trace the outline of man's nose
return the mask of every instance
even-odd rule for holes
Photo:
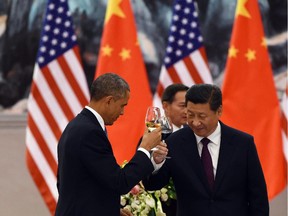
[[[197,118],[192,121],[193,126],[197,127],[198,126],[202,123],[200,122]]]

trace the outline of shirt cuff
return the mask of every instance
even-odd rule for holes
[[[146,154],[149,159],[151,156],[148,150],[145,149],[141,147],[139,147],[138,150],[141,151]]]
[[[151,161],[153,165],[154,169],[153,173],[157,172],[162,166],[164,164],[165,160],[162,160],[164,161],[158,164],[157,165],[152,156],[153,153],[149,154],[151,153],[147,150],[141,147],[139,147],[138,150],[141,151],[146,154],[148,158],[150,158]]]
[[[154,167],[154,171],[151,173],[153,174],[157,172],[158,172],[158,171],[162,166],[164,163],[166,159],[164,159],[161,163],[157,164],[156,163],[154,160],[154,159],[151,154],[151,161]]]

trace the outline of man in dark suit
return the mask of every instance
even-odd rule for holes
[[[56,216],[86,216],[107,215],[111,216],[128,215],[132,215],[120,208],[120,195],[126,193],[141,180],[160,166],[163,159],[167,154],[166,144],[160,142],[161,134],[161,128],[157,129],[150,133],[145,132],[144,136],[139,148],[129,163],[123,169],[118,165],[114,156],[111,145],[105,132],[105,125],[111,125],[116,121],[119,116],[124,114],[124,108],[128,103],[130,92],[127,82],[115,74],[109,73],[98,77],[93,83],[91,89],[91,101],[66,127],[60,139],[58,146],[58,166],[57,185],[59,193],[59,197],[56,209]],[[153,154],[154,160],[150,159],[150,150],[157,145],[157,149]]]
[[[168,183],[169,178],[172,177],[175,186],[177,197],[177,216],[269,216],[269,205],[265,180],[256,149],[253,137],[248,134],[230,127],[226,125],[219,120],[222,112],[222,94],[220,90],[217,86],[208,84],[198,84],[191,87],[186,93],[187,120],[189,127],[186,127],[170,135],[166,141],[171,159],[167,160],[159,171],[155,174],[151,175],[143,181],[146,189],[153,190],[161,188]]]
[[[183,84],[177,83],[176,84],[172,84],[166,87],[161,97],[162,107],[166,116],[171,120],[173,127],[173,132],[177,131],[185,125],[187,124],[187,115],[185,101],[185,97],[186,93],[189,88]]]
[[[173,126],[173,132],[175,132],[187,125],[187,114],[185,101],[185,97],[186,93],[189,88],[185,85],[180,83],[175,83],[170,85],[165,88],[161,97],[162,107],[164,111],[165,116],[169,118],[170,119]],[[176,214],[177,201],[175,199],[171,199],[167,202],[163,202],[162,200],[162,206],[164,213],[165,211],[166,216],[175,216]],[[171,186],[167,185],[166,188]]]

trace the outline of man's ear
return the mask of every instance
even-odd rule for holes
[[[162,101],[162,106],[164,110],[166,110],[168,106],[168,102],[164,101],[163,103]]]
[[[170,104],[167,102],[162,102],[162,107],[166,116],[169,116],[170,108],[169,110],[170,105],[169,107]]]
[[[105,102],[108,104],[110,104],[112,99],[113,99],[113,96],[110,95],[105,97]]]
[[[222,105],[218,108],[217,112],[219,117],[222,115],[223,110],[223,106]]]

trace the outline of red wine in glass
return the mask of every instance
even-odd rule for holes
[[[162,137],[162,141],[163,140],[167,139],[169,135],[173,132],[173,127],[171,122],[169,118],[165,116],[163,116],[159,119],[160,125],[161,123],[162,135],[161,133]]]

